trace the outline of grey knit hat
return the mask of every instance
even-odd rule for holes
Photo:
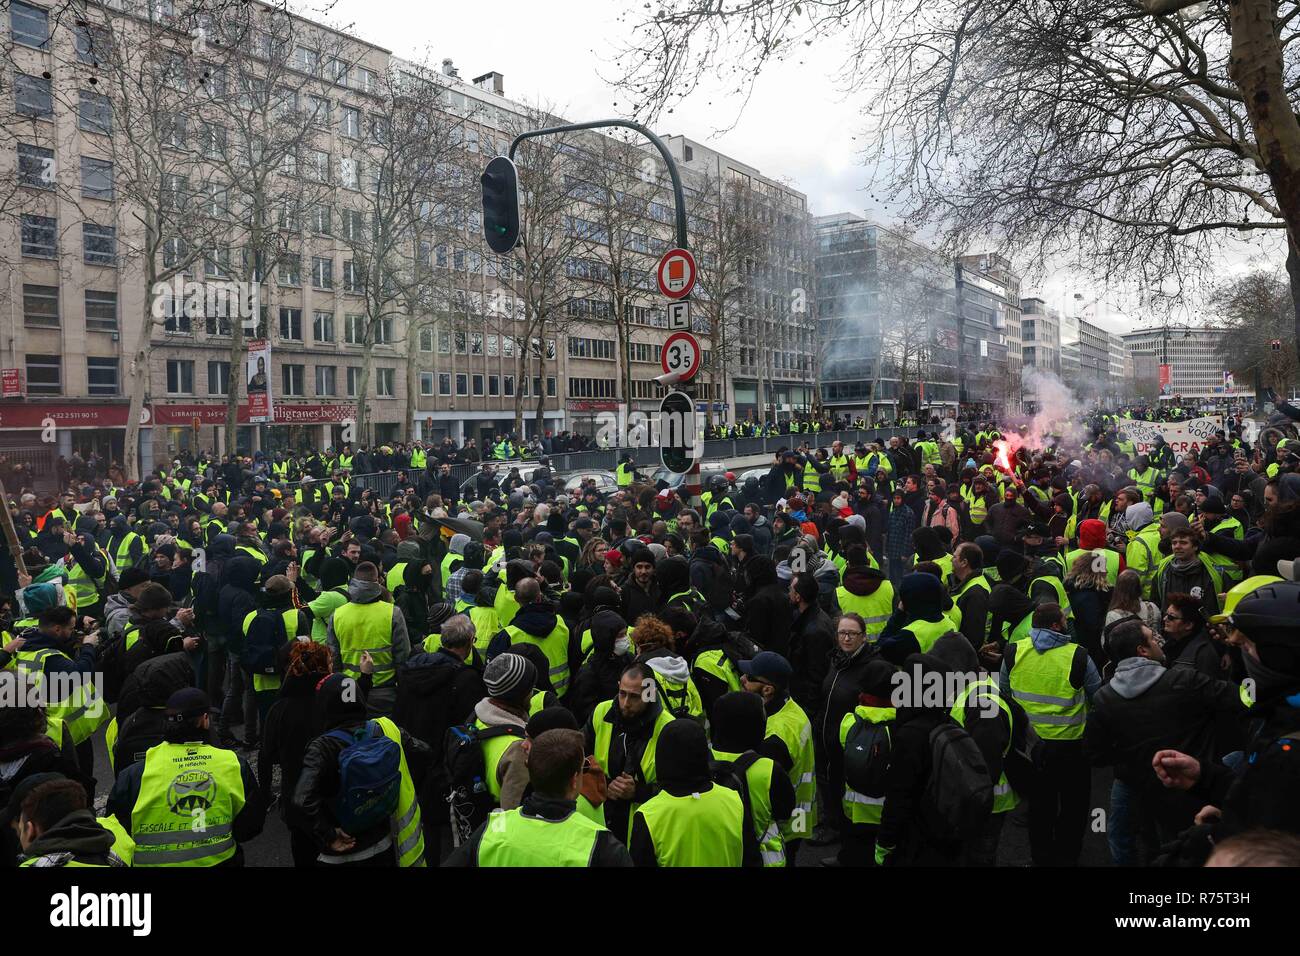
[[[520,655],[511,653],[502,653],[486,665],[483,676],[485,686],[490,697],[508,700],[517,696],[517,691],[525,685],[530,692],[536,685],[536,670],[532,663]]]

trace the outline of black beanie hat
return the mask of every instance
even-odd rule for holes
[[[711,729],[715,746],[722,751],[735,753],[759,749],[766,735],[766,716],[762,701],[758,695],[741,691],[735,691],[722,695],[714,704],[711,715]]]
[[[711,788],[710,753],[707,735],[703,727],[693,720],[673,720],[664,727],[660,734],[656,750],[656,774],[660,783],[667,787],[707,790]]]

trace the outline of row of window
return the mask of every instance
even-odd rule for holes
[[[195,391],[195,361],[185,359],[173,359],[166,362],[167,389],[168,395],[193,395]],[[306,365],[288,363],[281,365],[281,385],[279,395],[285,397],[305,397]],[[207,395],[224,396],[229,395],[230,381],[230,362],[207,361]],[[337,368],[332,365],[315,365],[314,369],[315,395],[319,397],[334,397],[338,395],[337,382]],[[395,367],[378,367],[371,370],[376,397],[395,397]],[[346,397],[355,398],[359,392],[362,368],[348,365],[345,369]]]
[[[23,309],[25,326],[37,328],[59,328],[61,324],[60,308],[58,287],[23,283]],[[85,326],[88,331],[118,331],[118,300],[116,291],[86,289],[84,293]]]
[[[438,396],[447,397],[453,395],[452,389],[454,381],[456,397],[516,397],[515,375],[420,372],[420,395],[433,397],[436,378]],[[528,377],[523,379],[520,388],[520,394],[524,397],[541,397],[542,380],[540,376],[532,376],[530,390]],[[546,377],[546,397],[556,398],[556,378]]]
[[[63,390],[62,367],[62,356],[27,354],[26,359],[27,392],[29,396],[60,396]],[[98,397],[119,395],[120,389],[120,360],[116,358],[88,356],[86,360],[87,366],[87,391],[89,395]]]
[[[15,110],[19,115],[42,119],[52,119],[54,114],[52,79],[46,77],[15,73],[14,79]],[[111,103],[107,96],[91,91],[79,90],[78,111],[78,126],[82,131],[111,136],[113,130],[112,111]]]
[[[20,184],[39,189],[54,190],[56,185],[57,173],[54,150],[20,142],[18,146],[18,171]],[[110,200],[114,199],[114,167],[111,161],[82,156],[80,160],[81,174],[81,194],[83,198]]]
[[[25,214],[21,218],[21,250],[23,256],[47,259],[56,259],[59,253],[58,223],[56,218]],[[85,264],[111,267],[117,264],[117,244],[116,227],[87,222],[82,222],[83,256]]]

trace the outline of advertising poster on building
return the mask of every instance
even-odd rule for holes
[[[249,345],[246,367],[246,387],[249,403],[249,423],[271,423],[273,416],[273,398],[271,382],[271,352],[269,340],[252,340]]]
[[[1161,396],[1172,395],[1172,366],[1167,364],[1161,364],[1159,367],[1159,386]]]
[[[1138,454],[1148,453],[1154,446],[1154,439],[1157,434],[1163,435],[1172,452],[1179,456],[1188,451],[1198,453],[1212,435],[1223,428],[1223,416],[1208,416],[1177,423],[1147,422],[1134,420],[1120,421],[1119,428],[1135,445]]]

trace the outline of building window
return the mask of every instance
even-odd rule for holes
[[[112,200],[114,196],[113,173],[113,166],[111,162],[82,156],[81,161],[81,191],[83,197],[88,198],[106,200]]]
[[[318,183],[329,183],[330,157],[328,152],[317,150],[308,150],[306,158],[306,175]]]
[[[343,264],[343,275],[344,291],[353,294],[360,294],[362,290],[359,272],[353,260],[346,260]]]
[[[349,366],[346,370],[346,377],[347,397],[357,398],[362,369],[360,367]]]
[[[87,357],[88,394],[92,396],[116,396],[119,392],[119,362],[118,358],[96,357]]]
[[[555,377],[547,377],[547,397],[556,397],[556,389],[557,385]]]
[[[52,259],[57,257],[57,220],[54,218],[23,214],[21,218],[21,243],[22,255],[26,256]]]
[[[302,324],[301,309],[285,307],[281,307],[279,313],[279,330],[281,340],[302,341]]]
[[[456,385],[456,394],[459,396],[468,396],[468,375],[464,373],[458,373],[455,375]]]
[[[314,288],[322,290],[331,290],[333,286],[333,259],[321,257],[312,257],[312,283]]]
[[[352,345],[365,345],[366,316],[359,314],[346,314],[345,319],[345,343]]]
[[[474,374],[472,378],[473,396],[480,397],[484,395],[484,375],[480,374]]]
[[[301,259],[296,256],[289,256],[280,260],[278,267],[279,284],[296,287],[301,285]]]
[[[78,123],[81,130],[110,136],[112,132],[112,112],[111,103],[107,97],[101,94],[82,90],[79,94]]]
[[[365,213],[359,210],[345,209],[341,211],[343,236],[347,241],[358,242],[362,241],[365,231]]]
[[[57,355],[34,355],[29,354],[26,358],[27,395],[62,395],[61,370],[61,357]]]
[[[59,303],[59,290],[57,286],[48,286],[23,284],[24,322],[26,327],[58,328],[60,324]]]
[[[451,373],[439,373],[438,377],[439,387],[439,396],[451,396]]]
[[[20,73],[14,76],[16,111],[21,115],[32,117],[51,117],[53,113],[53,103],[51,81],[42,77],[36,77]]]
[[[327,205],[319,204],[312,207],[311,218],[311,226],[312,230],[315,234],[328,236],[332,234],[331,229],[331,214],[330,209]]]
[[[342,135],[354,138],[359,138],[361,134],[361,110],[348,106],[342,106],[340,127]]]
[[[21,185],[44,189],[54,189],[56,184],[56,170],[54,154],[52,150],[21,142],[18,146],[18,163],[19,181]]]
[[[471,333],[470,347],[470,354],[475,355],[483,355],[483,334],[478,332]]]
[[[194,385],[194,362],[189,360],[168,360],[166,364],[167,382],[167,391],[171,394],[189,395],[193,393]]]
[[[375,344],[391,344],[394,338],[394,320],[392,316],[387,316],[378,320],[375,324]]]
[[[205,331],[208,336],[217,337],[227,337],[232,335],[233,330],[229,316],[217,315],[205,315]]]
[[[116,264],[116,227],[88,223],[83,223],[84,262],[91,265],[112,266]]]
[[[491,357],[499,355],[499,340],[498,336],[493,334],[487,337],[487,355]]]
[[[500,377],[497,375],[488,375],[488,395],[492,397],[499,397],[500,393]]]
[[[189,335],[192,331],[192,318],[186,308],[184,299],[176,299],[169,296],[164,300],[164,331],[169,334],[180,334]]]
[[[351,157],[341,157],[339,166],[341,186],[354,190],[359,190],[360,170],[358,161]]]
[[[503,389],[505,397],[513,397],[515,393],[514,375],[505,375],[503,378]]]
[[[419,350],[423,352],[432,352],[434,339],[433,328],[425,327],[419,331]]]
[[[208,395],[228,396],[230,387],[230,361],[208,361],[207,367]]]
[[[304,392],[304,366],[297,364],[284,364],[282,368],[282,394],[289,396],[302,396]]]
[[[395,373],[395,369],[391,368],[376,368],[376,395],[380,397],[393,397],[395,393],[394,389]]]
[[[48,11],[16,0],[11,1],[11,25],[13,38],[16,43],[41,49],[48,49],[49,39]]]
[[[450,354],[451,350],[451,336],[449,331],[440,328],[437,333],[438,337],[438,352],[442,354]]]
[[[459,355],[463,355],[467,354],[467,335],[465,331],[454,331],[455,353]]]
[[[204,258],[204,271],[205,277],[221,278],[230,277],[230,250],[228,245],[221,245],[207,249]]]
[[[323,366],[317,365],[315,369],[315,377],[316,395],[321,396],[336,396],[336,370],[334,366]]]
[[[428,372],[421,372],[419,377],[420,387],[420,394],[423,396],[432,396],[434,387],[434,373]]]
[[[116,291],[86,290],[84,296],[86,329],[92,331],[118,331],[117,296]]]
[[[319,52],[303,46],[295,46],[293,56],[293,66],[297,69],[314,75],[319,67]]]
[[[316,311],[314,315],[313,330],[314,337],[317,342],[334,342],[334,312]]]
[[[579,378],[568,378],[568,397],[573,398],[615,398],[615,381],[611,379]]]

